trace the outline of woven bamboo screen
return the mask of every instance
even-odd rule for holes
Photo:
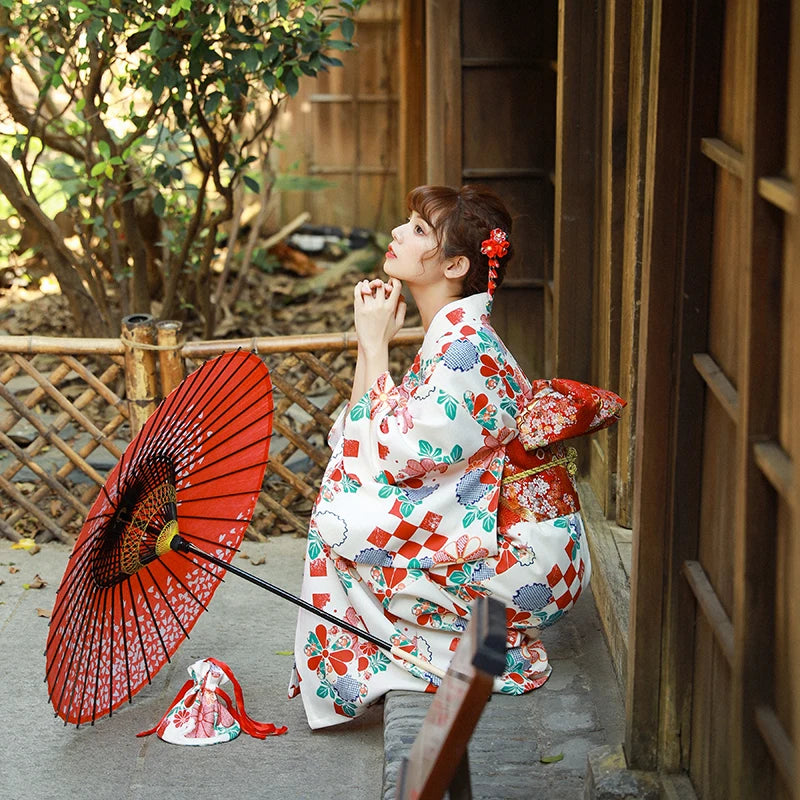
[[[350,391],[355,339],[346,333],[186,343],[178,343],[179,325],[172,323],[153,324],[149,317],[129,318],[119,339],[93,340],[0,336],[0,535],[13,540],[31,536],[42,542],[56,539],[72,544],[106,476],[135,434],[160,400],[187,374],[215,355],[240,347],[257,352],[269,368],[273,384],[275,409],[270,457],[261,495],[247,538],[259,540],[278,533],[306,534],[308,517],[328,458],[327,432]],[[392,344],[392,367],[396,372],[408,364],[422,337],[417,329],[402,332]]]

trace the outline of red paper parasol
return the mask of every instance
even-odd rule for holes
[[[46,677],[50,700],[65,723],[93,722],[128,700],[168,662],[208,604],[251,519],[262,483],[272,429],[272,396],[268,370],[257,356],[237,351],[215,358],[190,375],[163,401],[125,451],[96,500],[76,542],[55,601],[46,648]]]
[[[250,521],[263,480],[272,428],[272,396],[268,370],[257,356],[237,351],[212,360],[184,380],[164,401],[143,426],[109,476],[80,533],[57,594],[46,647],[46,681],[55,713],[67,723],[82,724],[110,714],[149,682],[174,653],[206,607],[227,570],[351,632],[431,674],[442,678],[445,672],[421,658],[344,621],[230,563]]]

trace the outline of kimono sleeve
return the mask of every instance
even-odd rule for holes
[[[622,409],[626,404],[624,400],[610,391],[567,379],[535,380],[532,385],[533,398],[520,413],[518,420],[520,441],[527,451],[563,440],[594,432],[611,425],[619,418]]]
[[[505,389],[483,378],[479,366],[467,371],[449,368],[447,359],[442,359],[432,370],[425,381],[411,388],[394,384],[388,372],[381,375],[350,413],[344,428],[344,459],[346,472],[388,484],[403,483],[412,488],[423,489],[425,482],[434,483],[454,465],[461,464],[457,471],[462,473],[480,452],[498,448],[516,435],[515,417],[516,405]]]

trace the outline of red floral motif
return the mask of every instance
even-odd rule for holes
[[[304,650],[309,657],[307,662],[309,669],[316,671],[323,662],[327,673],[332,671],[341,676],[347,673],[348,663],[354,659],[353,651],[345,647],[351,642],[347,636],[341,636],[329,645],[328,638],[328,631],[322,623],[315,628],[315,637],[310,638]]]
[[[418,488],[422,485],[422,481],[413,479],[418,479],[430,473],[435,472],[443,473],[447,471],[448,465],[443,463],[437,463],[433,459],[425,457],[420,460],[409,459],[404,469],[398,473],[397,477],[413,488]]]
[[[503,573],[519,562],[511,551],[511,544],[507,539],[501,538],[499,543],[498,560],[495,570],[498,575]],[[507,610],[507,617],[509,612],[514,612],[510,607],[505,610]]]
[[[378,570],[384,579],[373,587],[377,597],[387,607],[393,595],[404,588],[404,581],[408,574],[408,570],[404,568],[397,568],[388,567]],[[377,574],[374,570],[372,575],[377,576]]]
[[[480,359],[482,365],[480,371],[481,375],[485,377],[494,377],[501,381],[509,398],[513,398],[517,395],[511,381],[517,382],[513,370],[506,365],[500,366],[489,354],[483,354]]]
[[[190,710],[186,708],[182,708],[177,710],[173,718],[174,724],[178,729],[190,721],[192,714]]]

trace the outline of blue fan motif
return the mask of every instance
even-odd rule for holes
[[[346,702],[354,702],[359,696],[359,684],[356,679],[349,675],[344,675],[335,682],[334,688],[340,698]]]
[[[522,585],[513,596],[514,603],[519,607],[525,610],[532,611],[539,611],[554,600],[552,592],[547,584],[537,583]]]
[[[389,552],[385,550],[377,548],[367,548],[358,552],[353,560],[357,563],[366,564],[377,566],[391,566],[392,562],[392,558]]]
[[[457,340],[450,345],[443,357],[443,364],[451,370],[465,372],[471,369],[478,362],[478,354],[477,350],[473,344],[466,340]]]
[[[495,577],[496,573],[495,569],[488,565],[486,561],[479,561],[474,566],[471,577],[474,582],[482,582]]]
[[[489,484],[481,483],[481,478],[484,474],[484,470],[473,470],[473,471],[465,473],[459,481],[456,488],[456,494],[458,501],[461,505],[467,506],[476,503],[493,487]]]
[[[433,493],[438,487],[438,485],[428,485],[418,488],[400,487],[404,495],[413,503],[419,503]]]

